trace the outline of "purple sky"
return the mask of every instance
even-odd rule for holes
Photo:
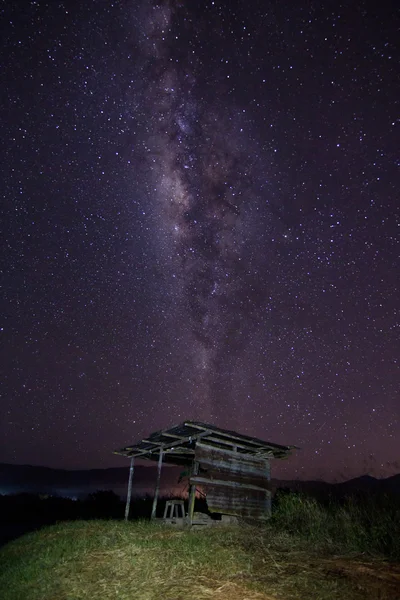
[[[201,420],[278,443],[299,445],[302,449],[293,459],[273,466],[273,476],[336,480],[366,473],[384,477],[400,471],[400,429],[398,295],[398,122],[400,93],[396,25],[389,3],[279,2],[204,1],[194,10],[178,2],[37,2],[7,3],[3,10],[3,46],[1,51],[2,241],[0,461],[72,468],[120,466],[127,463],[110,452],[187,418]]]

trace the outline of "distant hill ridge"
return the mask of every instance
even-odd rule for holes
[[[77,493],[81,494],[100,489],[111,489],[120,495],[125,495],[129,470],[128,466],[99,469],[77,470],[56,469],[42,466],[20,465],[5,463],[0,463],[0,494],[6,494],[22,492],[69,494]],[[370,492],[377,491],[400,494],[400,473],[384,479],[378,479],[369,475],[365,475],[340,483],[329,483],[321,481],[283,480],[272,479],[271,483],[273,491],[279,488],[283,488],[315,494],[324,494],[345,495],[357,492]],[[133,491],[137,494],[152,493],[155,483],[157,466],[135,466]],[[168,467],[162,470],[161,493],[177,493],[184,490],[185,484],[178,484],[179,475],[183,471],[181,467]]]
[[[71,496],[81,496],[100,489],[110,489],[121,495],[125,495],[129,474],[129,466],[101,469],[76,470],[56,469],[47,467],[27,465],[15,465],[7,463],[0,463],[0,494],[6,494],[22,492],[43,493]],[[138,495],[142,495],[153,492],[156,474],[156,467],[139,465],[135,466],[133,491]],[[161,488],[164,494],[168,492],[178,480],[179,475],[182,469],[169,467],[162,470]]]

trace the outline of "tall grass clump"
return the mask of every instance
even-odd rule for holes
[[[379,555],[395,560],[400,559],[400,504],[395,497],[380,496],[352,497],[339,501],[332,500],[329,504],[323,505],[313,498],[305,495],[294,493],[282,493],[277,495],[276,501],[271,522],[272,527],[285,531],[301,538],[317,544],[330,547],[336,551],[365,553]]]
[[[400,503],[399,498],[393,495],[381,495],[377,494],[367,496],[362,498],[352,497],[346,500],[345,504],[336,511],[343,521],[354,523],[353,528],[356,526],[361,533],[355,540],[355,536],[348,539],[348,543],[351,541],[356,548],[362,551],[382,555],[394,560],[400,560]]]
[[[272,519],[272,524],[279,529],[282,529],[290,533],[310,540],[317,539],[321,539],[325,530],[327,516],[326,509],[313,498],[303,495],[295,493],[278,493],[276,499]]]

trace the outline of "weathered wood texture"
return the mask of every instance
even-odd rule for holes
[[[190,483],[201,486],[206,494],[207,502],[210,512],[260,519],[268,519],[271,511],[271,493],[269,487],[269,463],[268,459],[255,456],[217,448],[198,442],[195,451],[195,458],[199,465],[198,475],[190,477]]]

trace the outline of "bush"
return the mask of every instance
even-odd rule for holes
[[[275,504],[272,516],[272,524],[293,534],[310,539],[320,539],[325,530],[327,517],[327,512],[315,499],[296,493],[278,493],[275,499]]]
[[[329,546],[333,549],[345,552],[359,552],[380,555],[393,559],[400,559],[400,507],[396,499],[385,496],[368,496],[364,498],[347,498],[341,503],[332,501],[328,506],[324,506],[313,498],[300,494],[278,492],[274,504],[274,508],[271,521],[271,526],[316,543]]]

